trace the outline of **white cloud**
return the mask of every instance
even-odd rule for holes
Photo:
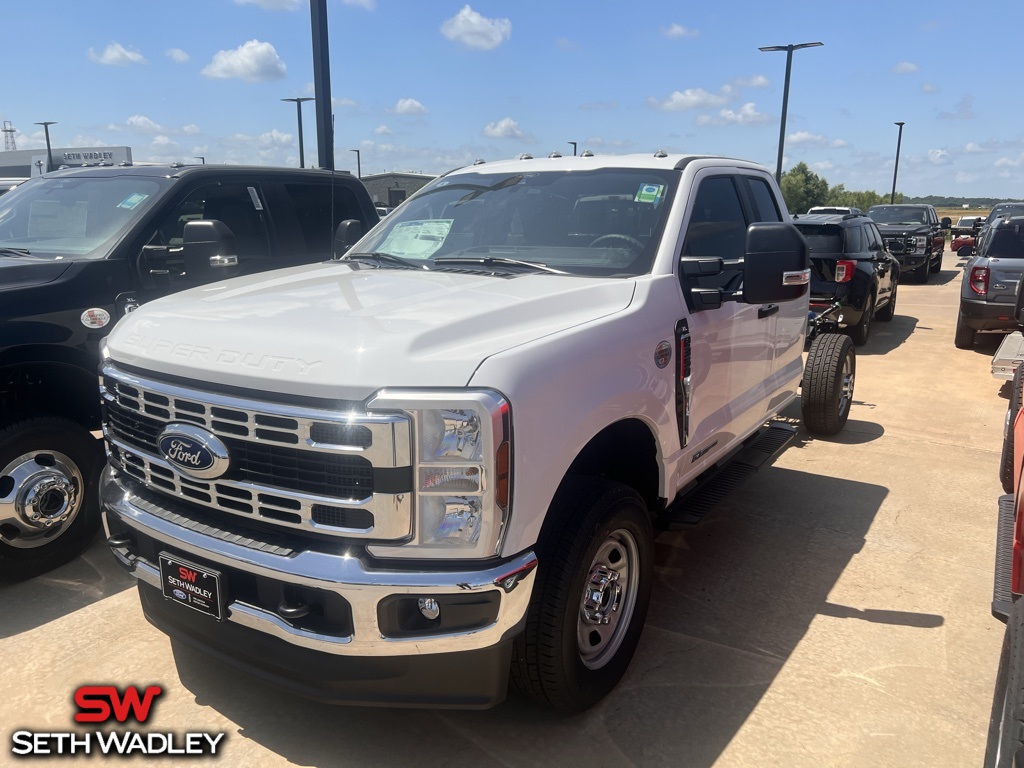
[[[1022,159],[1021,157],[1014,159],[1006,157],[1000,157],[994,164],[995,167],[1000,168],[1015,168],[1021,165]]]
[[[272,44],[253,39],[233,50],[222,50],[216,53],[210,63],[200,73],[209,78],[226,79],[240,79],[252,82],[266,81],[285,78],[286,66],[280,58]]]
[[[701,88],[695,88],[674,92],[665,100],[660,102],[653,97],[648,98],[648,105],[663,111],[677,111],[698,108],[703,108],[723,105],[727,101],[726,97],[711,93]]]
[[[969,154],[973,154],[982,153],[990,151],[990,150],[974,142],[970,142],[964,146],[964,151]]]
[[[344,108],[353,108],[358,106],[357,102],[349,98],[340,97],[338,98],[332,98],[331,102],[333,107]]]
[[[937,86],[931,83],[923,83],[922,86],[922,91],[926,93],[933,93],[939,90]]]
[[[810,166],[811,169],[817,172],[826,172],[833,169],[834,165],[829,161],[825,160],[820,162],[812,163]]]
[[[734,83],[737,87],[746,88],[765,88],[769,86],[770,82],[767,77],[760,75],[756,75],[750,78],[739,78],[734,81]]]
[[[696,124],[701,126],[735,124],[754,124],[763,123],[770,120],[769,116],[756,110],[756,105],[752,102],[748,102],[736,110],[726,108],[719,111],[718,116],[701,115],[696,118]]]
[[[395,113],[403,115],[420,115],[425,114],[429,111],[418,100],[411,98],[403,98],[398,101],[393,109]]]
[[[911,62],[903,61],[898,63],[893,67],[892,71],[897,74],[909,74],[917,72],[919,69],[917,65]]]
[[[88,135],[79,134],[72,139],[71,146],[82,147],[94,147],[109,146],[108,143],[98,138]]]
[[[343,0],[344,4],[349,6],[360,7],[371,11],[375,9],[376,5],[376,0]]]
[[[165,135],[158,135],[153,138],[152,143],[155,146],[177,146],[177,142],[173,141],[172,139]]]
[[[197,135],[202,132],[198,125],[193,124],[189,124],[182,127],[182,132],[187,135]]]
[[[928,158],[930,163],[937,165],[942,165],[949,164],[952,159],[950,154],[948,151],[939,149],[932,149],[928,151]]]
[[[160,125],[146,116],[142,115],[132,115],[126,120],[126,124],[140,131],[150,133],[159,133],[164,130]]]
[[[695,37],[699,35],[698,31],[694,29],[688,28],[677,23],[672,23],[669,27],[661,27],[661,31],[664,36],[673,39],[691,37]]]
[[[256,5],[266,10],[277,10],[292,11],[299,8],[301,4],[301,0],[235,0],[235,4],[244,5],[252,4]]]
[[[392,131],[386,124],[382,124],[374,129],[374,135],[381,136],[392,135]]]
[[[171,58],[175,63],[186,63],[190,58],[189,54],[180,48],[171,48],[165,51],[165,55]]]
[[[90,59],[95,62],[106,65],[121,66],[133,63],[145,63],[146,59],[138,50],[133,49],[131,50],[127,49],[117,42],[112,42],[105,47],[101,54],[97,54],[94,49],[90,47],[87,52]]]
[[[106,126],[106,130],[115,132],[123,130],[123,129],[119,124],[110,123]]]
[[[972,119],[976,117],[973,111],[973,103],[974,97],[967,93],[955,106],[953,112],[939,112],[939,119]]]
[[[498,121],[487,124],[481,133],[488,138],[511,138],[522,139],[526,136],[520,129],[517,121],[511,118],[507,117]]]
[[[810,146],[840,148],[848,146],[848,141],[841,139],[831,139],[819,134],[814,134],[807,131],[798,131],[788,135],[786,140],[788,144],[797,145],[804,144]]]
[[[510,37],[512,29],[511,21],[506,18],[489,19],[476,12],[467,4],[453,17],[445,21],[440,28],[441,33],[451,41],[460,43],[468,47],[483,50],[491,50],[497,47]]]
[[[260,134],[257,138],[257,143],[262,147],[284,147],[291,146],[294,142],[294,137],[289,133],[279,131],[273,128],[271,131]]]

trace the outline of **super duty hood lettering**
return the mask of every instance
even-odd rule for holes
[[[219,366],[238,366],[276,373],[291,372],[306,376],[312,369],[323,364],[322,360],[304,360],[300,358],[274,355],[230,349],[217,348],[163,339],[151,338],[136,334],[131,334],[124,339],[124,344],[142,350],[154,357],[165,355],[172,357]]]

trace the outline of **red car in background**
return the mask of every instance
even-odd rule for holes
[[[976,242],[976,238],[972,235],[959,235],[951,240],[950,249],[961,258],[969,258],[972,252]],[[961,253],[961,248],[969,248],[972,250]]]

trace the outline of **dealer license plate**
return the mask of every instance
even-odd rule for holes
[[[162,592],[164,597],[220,620],[224,617],[220,573],[162,552],[159,556],[159,561]]]

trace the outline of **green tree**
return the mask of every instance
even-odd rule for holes
[[[788,209],[792,213],[805,213],[810,207],[825,205],[829,194],[829,186],[827,181],[813,172],[804,162],[800,162],[782,175],[780,186]]]

